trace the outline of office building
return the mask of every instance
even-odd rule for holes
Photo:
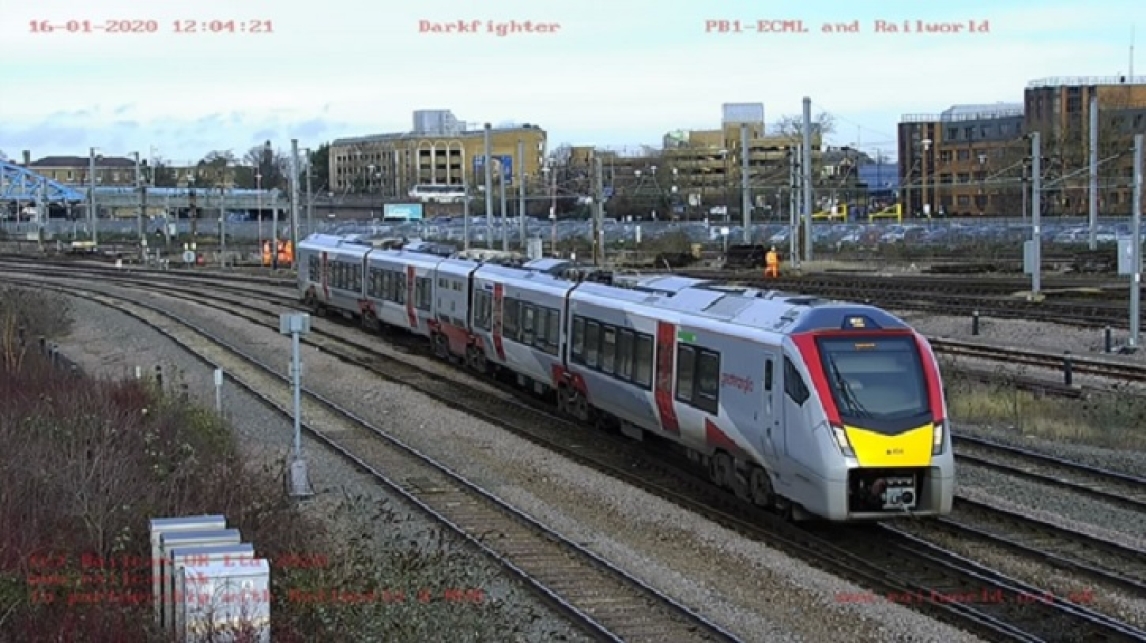
[[[1039,131],[1042,141],[1042,214],[1048,215],[1082,216],[1089,211],[1090,97],[1097,97],[1099,112],[1099,210],[1102,215],[1129,214],[1132,200],[1133,136],[1146,131],[1146,77],[1082,77],[1035,80],[1026,86],[1022,103],[956,106],[939,115],[904,115],[899,126],[898,136],[901,198],[908,212],[919,214],[926,212],[951,216],[1027,216],[1031,190],[1030,133]]]
[[[992,215],[1013,205],[1008,201],[1013,195],[1006,189],[1005,178],[1015,161],[1022,158],[1023,109],[1021,104],[998,103],[991,105],[957,105],[937,115],[905,115],[898,127],[900,187],[906,215],[936,215],[951,216]]]
[[[29,170],[56,182],[67,185],[85,187],[91,184],[90,160],[89,156],[49,156],[25,163]],[[107,157],[97,156],[95,163],[95,185],[102,187],[133,186],[135,182],[135,162],[133,158],[119,157]]]
[[[1042,79],[1029,83],[1025,91],[1026,132],[1041,132],[1046,183],[1043,200],[1045,214],[1082,215],[1089,211],[1089,171],[1077,172],[1089,167],[1090,139],[1090,104],[1092,96],[1097,97],[1099,113],[1099,207],[1102,214],[1128,214],[1132,203],[1133,135],[1146,132],[1146,77],[1078,77]]]
[[[339,139],[331,143],[329,184],[333,192],[370,194],[389,199],[404,199],[416,185],[469,185],[471,193],[484,186],[484,128],[459,122],[450,112],[442,110],[415,111],[413,131]],[[524,173],[528,185],[538,184],[547,151],[546,132],[537,125],[527,124],[491,128],[491,149],[495,167],[500,167],[509,184],[515,185]],[[524,146],[524,158],[518,158],[518,142]]]

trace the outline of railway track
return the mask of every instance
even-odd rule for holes
[[[1042,564],[1049,564],[1074,574],[1082,575],[1133,595],[1146,596],[1146,553],[1120,544],[1067,529],[980,502],[961,497],[956,500],[953,514],[936,522],[940,527],[959,537],[998,545]]]
[[[969,342],[939,338],[929,338],[932,347],[943,354],[955,357],[964,357],[981,359],[1062,371],[1064,367],[1066,355],[1034,350],[991,346]],[[1070,355],[1071,371],[1077,375],[1088,375],[1126,382],[1146,382],[1146,366],[1135,364]]]
[[[246,276],[229,283],[225,274],[168,271],[154,272],[143,272],[96,266],[96,270],[118,281],[131,281],[146,286],[161,278],[164,282],[175,281],[187,284],[202,283],[205,279],[212,283],[214,288],[237,293],[250,292],[247,285],[271,288],[293,289],[294,283],[272,278]],[[955,357],[966,357],[1012,365],[1020,364],[1062,371],[1063,357],[1043,352],[1004,348],[937,338],[929,338],[938,353]],[[1049,377],[996,371],[957,364],[956,368],[965,376],[987,383],[994,383],[1004,378],[1016,388],[1059,397],[1080,398],[1090,392],[1086,388],[1053,380]],[[1075,374],[1091,375],[1122,381],[1146,381],[1146,368],[1138,366],[1071,356],[1071,362]],[[12,270],[20,272],[44,272],[48,274],[58,274],[57,269],[12,266]],[[277,302],[290,306],[298,305],[291,294],[292,300]],[[86,270],[86,267],[67,266],[72,270]],[[265,290],[258,295],[266,298]]]
[[[1080,278],[1044,282],[1042,291],[1045,298],[1034,300],[1016,295],[1030,290],[1029,281],[1002,279],[954,277],[938,277],[816,274],[801,278],[783,278],[776,280],[763,280],[755,276],[737,279],[734,273],[715,271],[682,271],[681,274],[702,278],[735,281],[755,288],[783,290],[845,300],[867,302],[889,308],[909,309],[938,314],[970,316],[975,310],[987,317],[1006,319],[1022,319],[1085,327],[1106,326],[1127,328],[1127,302],[1121,299],[1123,292],[1107,293],[1096,299],[1096,293],[1085,291],[1109,285],[1111,281]]]
[[[409,447],[337,403],[305,388],[303,394],[304,429],[313,437],[494,559],[589,634],[605,641],[739,641],[737,637],[578,544],[553,531],[425,454]],[[224,370],[230,379],[285,417],[292,417],[289,380],[275,369],[214,334],[159,307],[135,299],[75,289],[69,293],[124,312],[166,336],[205,363]],[[487,534],[497,534],[495,539],[484,539]]]
[[[1141,640],[1146,634],[1067,600],[1025,600],[1045,596],[1041,590],[994,573],[950,552],[887,527],[865,528],[850,527],[822,532],[792,525],[718,491],[669,458],[650,459],[648,452],[636,448],[631,442],[577,426],[535,404],[513,397],[480,392],[481,385],[458,387],[459,373],[450,376],[380,351],[374,340],[355,331],[350,335],[332,331],[317,319],[312,332],[323,339],[306,341],[334,356],[416,389],[447,404],[497,424],[558,453],[654,493],[753,538],[768,542],[828,571],[858,581],[884,596],[954,596],[986,591],[1003,598],[995,603],[968,604],[960,601],[925,600],[911,606],[932,613],[963,627],[997,639],[1022,641],[1055,640],[1066,631],[1076,640],[1088,640],[1099,633],[1107,640]],[[262,310],[255,314],[235,311],[238,316],[277,329],[274,312]],[[248,303],[220,297],[199,295],[201,303],[259,309]]]
[[[1135,511],[1146,511],[1146,478],[1139,477],[1095,467],[980,438],[963,435],[954,435],[953,442],[957,459],[962,462],[994,470],[1010,476],[1022,478],[1063,489]]]
[[[721,271],[679,271],[680,274],[712,279],[736,281],[756,288],[786,290],[845,300],[869,303],[889,308],[908,309],[947,315],[970,315],[977,310],[986,317],[1040,321],[1085,327],[1104,326],[1126,328],[1128,324],[1125,302],[1089,299],[1072,301],[1052,299],[1033,301],[1013,295],[1029,288],[1029,282],[1009,279],[968,279],[964,277],[924,277],[904,276],[891,278],[874,275],[861,276],[826,273],[800,278],[786,278],[764,281],[753,276],[737,280],[737,274]],[[231,280],[285,287],[293,285],[293,279],[211,271],[201,269],[164,271],[130,266],[119,269],[106,263],[87,260],[58,260],[23,257],[19,259],[0,259],[11,264],[27,266],[30,261],[38,265],[77,268],[108,273],[132,271],[137,274],[179,274],[217,281]],[[1074,291],[1104,286],[1111,281],[1080,277],[1044,283],[1044,293],[1060,290]]]

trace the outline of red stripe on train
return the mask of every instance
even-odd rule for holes
[[[410,327],[413,329],[418,329],[418,318],[415,310],[416,276],[416,271],[414,266],[407,266],[406,283],[407,281],[407,294],[405,300],[406,310]]]
[[[656,345],[657,350],[654,395],[661,426],[667,432],[680,435],[679,423],[673,403],[673,372],[675,352],[675,340],[676,330],[675,325],[665,322],[658,322],[657,328]]]
[[[930,404],[932,411],[933,421],[937,422],[945,419],[945,413],[941,377],[934,355],[929,344],[925,338],[915,332],[914,338],[919,351],[924,373],[927,383]]]
[[[504,285],[495,283],[493,287],[493,318],[492,331],[494,347],[499,361],[505,363],[505,353],[502,334],[503,330],[503,311],[504,289]]]
[[[746,460],[749,456],[748,452],[737,444],[731,437],[722,430],[710,419],[705,418],[705,431],[706,443],[710,446],[723,450],[733,455]]]
[[[838,425],[842,424],[838,408],[833,397],[823,368],[819,350],[815,340],[816,334],[804,334],[792,335],[791,338],[797,349],[811,377],[811,384],[819,397],[829,423]]]

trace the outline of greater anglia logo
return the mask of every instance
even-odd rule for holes
[[[493,35],[499,37],[505,37],[513,35],[536,35],[540,34],[549,35],[559,33],[561,26],[559,22],[529,20],[521,21],[512,20],[503,22],[492,20],[472,19],[468,20],[434,21],[430,20],[420,20],[418,26],[418,32],[422,34],[449,35]]]

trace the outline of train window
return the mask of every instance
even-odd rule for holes
[[[430,278],[417,278],[416,285],[420,287],[416,300],[416,306],[419,310],[428,311],[432,309],[433,280]]]
[[[632,381],[637,384],[647,389],[651,387],[653,369],[654,341],[652,335],[638,334],[636,338],[636,348],[634,358]]]
[[[355,265],[353,268],[353,284],[354,284],[353,288],[357,293],[361,293],[362,289],[362,273],[359,266]]]
[[[764,387],[765,391],[772,391],[773,383],[773,360],[769,359],[765,361],[764,380]]]
[[[689,403],[693,402],[694,393],[696,362],[696,350],[688,345],[679,345],[677,353],[677,366],[676,399]]]
[[[634,343],[634,338],[633,331],[626,329],[621,329],[617,341],[617,356],[616,375],[623,380],[631,380],[632,374]]]
[[[697,363],[695,406],[710,413],[718,413],[719,400],[720,358],[719,353],[703,350],[699,352]]]
[[[534,305],[530,304],[522,304],[522,315],[521,342],[527,345],[532,345],[534,341],[534,325],[536,313],[536,309]]]
[[[309,279],[312,281],[316,281],[320,271],[320,264],[317,256],[311,256],[308,260],[308,265]]]
[[[489,331],[491,326],[492,298],[490,293],[486,291],[478,291],[474,297],[474,325],[479,329]]]
[[[785,383],[785,392],[795,403],[802,406],[806,402],[810,395],[809,391],[802,378],[799,372],[789,359],[785,357],[785,371],[784,375]]]
[[[505,298],[503,301],[503,336],[507,339],[514,341],[518,341],[519,331],[520,309],[520,301],[512,298]]]
[[[408,293],[408,278],[406,274],[399,271],[393,271],[394,293],[394,301],[401,305],[405,305]]]
[[[547,352],[556,355],[560,344],[561,316],[561,312],[556,309],[549,309],[549,312],[546,335],[546,348]]]
[[[589,321],[586,327],[586,334],[584,356],[585,354],[585,364],[592,368],[597,368],[598,364],[600,332],[600,326],[597,322]]]
[[[543,350],[546,348],[546,335],[549,316],[552,312],[549,308],[538,307],[537,310],[535,325],[535,336],[533,342],[534,346]]]
[[[585,332],[586,320],[582,317],[577,316],[574,320],[573,327],[573,335],[571,345],[571,360],[578,363],[583,363],[583,355],[585,339]]]
[[[443,289],[447,288],[447,280],[443,277],[439,277],[438,280],[438,287]]]
[[[601,366],[602,371],[607,374],[613,374],[615,370],[616,360],[616,339],[617,331],[615,327],[611,326],[603,326],[602,331]]]

